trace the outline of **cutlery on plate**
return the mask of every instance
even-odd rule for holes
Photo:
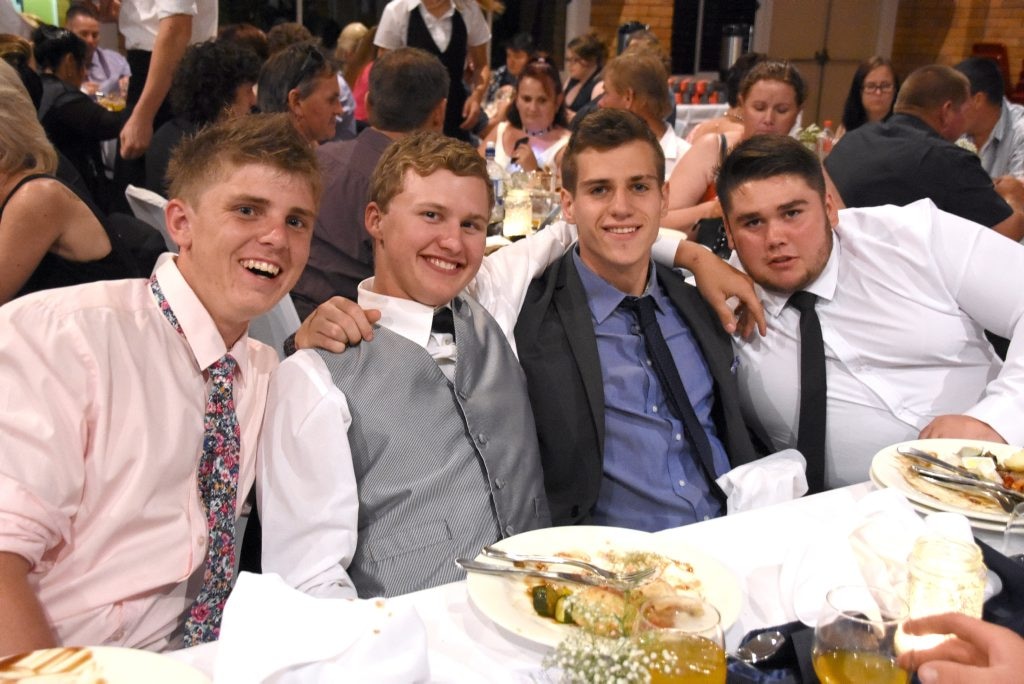
[[[455,561],[457,565],[470,572],[510,576],[536,577],[549,580],[593,586],[607,587],[627,584],[612,580],[604,579],[592,574],[585,574],[535,570],[505,565],[498,565],[485,563],[470,559],[460,558]]]
[[[996,502],[1005,512],[1009,513],[1014,510],[1017,500],[1002,492],[985,486],[989,483],[958,478],[915,466],[911,468],[922,478],[936,485],[967,494],[984,496]]]
[[[940,459],[925,451],[912,447],[905,446],[897,448],[897,453],[912,460],[925,463],[968,479],[977,480],[981,481],[981,477],[965,468],[948,463]]]
[[[983,489],[1019,502],[1024,501],[1024,493],[1018,492],[991,481],[978,478],[964,478],[950,473],[940,472],[917,466],[910,466],[915,473],[954,484]]]
[[[651,567],[632,572],[615,572],[582,560],[554,555],[537,555],[513,553],[492,546],[483,547],[482,553],[487,557],[512,562],[532,562],[575,566],[593,573],[607,580],[628,584],[637,583],[649,577],[655,572],[655,568]]]

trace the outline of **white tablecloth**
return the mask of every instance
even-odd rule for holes
[[[678,136],[685,138],[693,128],[702,122],[724,115],[728,110],[728,104],[678,104],[676,108],[675,131]]]
[[[791,608],[780,604],[778,586],[779,571],[791,547],[786,540],[807,540],[827,536],[835,521],[851,511],[856,501],[876,488],[870,483],[863,483],[768,507],[661,532],[655,536],[665,541],[666,553],[674,543],[691,546],[717,558],[736,574],[744,591],[744,606],[737,621],[726,633],[727,648],[733,650],[748,630],[782,623],[795,619]],[[469,682],[482,680],[498,683],[531,682],[540,672],[544,650],[502,630],[479,612],[469,600],[464,581],[390,599],[395,604],[414,606],[427,628],[431,677],[434,682]],[[216,643],[169,654],[212,675]],[[975,531],[978,537],[998,548],[1002,535]]]

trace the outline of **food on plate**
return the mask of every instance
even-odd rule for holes
[[[925,452],[951,465],[963,468],[982,479],[1024,493],[1024,450],[1017,451],[1008,457],[1002,458],[995,453],[973,446],[965,446],[955,452],[924,449]],[[901,460],[898,467],[904,479],[919,491],[945,504],[997,512],[1002,512],[1002,508],[988,496],[948,488],[929,482],[912,471],[909,461]]]
[[[643,551],[622,552],[606,551],[595,557],[579,552],[559,552],[562,557],[588,561],[617,572],[632,572],[653,567],[655,571],[650,577],[637,584],[624,586],[611,583],[601,586],[587,586],[531,577],[524,581],[534,610],[538,615],[565,624],[575,624],[588,631],[603,636],[622,636],[628,634],[638,608],[647,599],[661,595],[694,594],[700,596],[701,584],[691,564],[672,559],[656,553]],[[540,563],[524,564],[543,571],[552,565]]]

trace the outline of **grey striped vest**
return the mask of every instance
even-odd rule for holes
[[[452,302],[458,352],[453,385],[425,349],[381,326],[375,330],[373,340],[338,354],[320,351],[336,385],[346,394],[353,421],[348,434],[358,487],[359,505],[358,544],[348,572],[361,597],[398,595],[462,579],[465,573],[453,563],[456,557],[475,557],[483,546],[510,535],[550,525],[533,418],[522,371],[497,323],[476,301],[461,296]]]

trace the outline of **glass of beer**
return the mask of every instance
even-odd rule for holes
[[[897,638],[909,613],[907,603],[894,592],[870,586],[844,586],[830,590],[816,624],[812,657],[814,670],[822,684],[858,684],[865,682],[880,684],[906,684],[909,680],[909,674],[897,666]]]
[[[652,684],[685,684],[693,682],[725,684],[726,678],[726,664],[723,635],[718,611],[710,604],[695,596],[678,595],[651,598],[640,606],[634,623],[633,634],[643,652]]]

